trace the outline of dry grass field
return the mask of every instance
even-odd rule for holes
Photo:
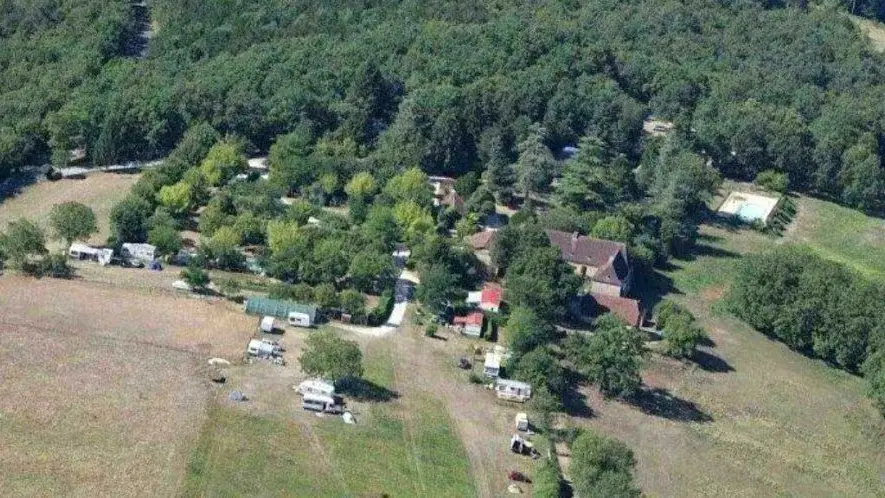
[[[207,395],[201,375],[197,375],[201,361],[186,353],[110,337],[70,334],[59,328],[43,328],[30,324],[12,325],[5,321],[9,315],[4,305],[4,319],[0,326],[0,435],[0,495],[5,497],[56,496],[174,496],[183,481],[189,451],[205,418]]]
[[[76,201],[91,207],[95,213],[98,224],[99,232],[90,239],[90,243],[103,244],[110,234],[109,215],[113,206],[127,195],[131,187],[140,176],[132,174],[92,173],[84,179],[70,179],[53,182],[45,181],[29,186],[21,193],[9,199],[2,200],[2,209],[0,209],[0,230],[4,230],[8,222],[24,217],[35,221],[45,228],[48,228],[48,216],[53,206],[62,202]]]
[[[139,495],[172,496],[181,492],[189,455],[206,418],[210,398],[204,363],[207,356],[221,356],[234,360],[241,357],[244,345],[255,329],[255,321],[227,302],[197,299],[79,280],[41,280],[7,275],[0,277],[0,427],[4,443],[0,447],[0,496],[135,496]]]
[[[134,344],[153,345],[207,355],[221,356],[232,360],[241,357],[248,339],[255,330],[258,321],[246,315],[235,305],[226,301],[191,298],[162,293],[148,293],[126,288],[79,280],[32,279],[8,275],[0,278],[0,295],[2,299],[0,310],[0,324],[61,331],[80,335],[101,336],[129,341]]]

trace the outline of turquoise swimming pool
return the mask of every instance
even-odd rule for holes
[[[756,204],[745,202],[739,208],[735,214],[742,220],[747,222],[751,222],[759,220],[764,221],[768,210],[763,206]]]

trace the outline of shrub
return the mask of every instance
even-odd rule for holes
[[[436,334],[438,330],[438,325],[434,323],[430,323],[425,329],[424,333],[425,337],[435,337]]]
[[[789,186],[789,178],[787,174],[782,172],[778,172],[773,170],[766,170],[757,174],[755,181],[757,185],[765,189],[776,192],[785,193]]]
[[[562,494],[562,485],[563,483],[558,464],[555,457],[551,458],[543,458],[536,466],[533,476],[533,492],[532,496],[536,498],[559,498]]]
[[[392,312],[395,301],[393,291],[388,289],[381,294],[378,305],[369,313],[368,320],[369,325],[374,326],[384,325]]]

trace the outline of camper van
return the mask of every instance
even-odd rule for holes
[[[501,356],[495,352],[488,352],[485,357],[483,372],[486,377],[493,378],[497,378],[501,373]]]
[[[261,332],[271,334],[277,331],[276,319],[272,316],[264,316],[260,322],[259,328]]]
[[[337,403],[336,402],[334,397],[326,395],[320,394],[306,393],[302,400],[302,408],[309,411],[338,414],[343,412],[343,406]]]

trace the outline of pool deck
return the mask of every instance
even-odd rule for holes
[[[745,192],[733,191],[728,196],[717,211],[720,214],[738,217],[746,222],[760,221],[766,224],[782,199]]]

